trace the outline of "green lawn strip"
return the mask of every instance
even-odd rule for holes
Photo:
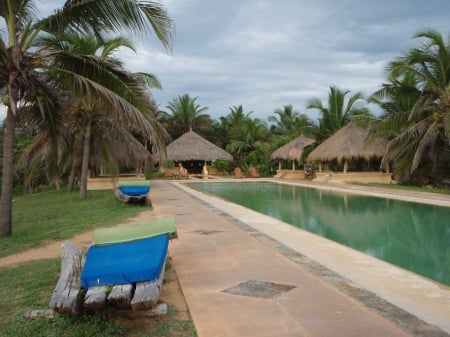
[[[434,188],[415,186],[396,184],[392,184],[370,183],[359,183],[358,185],[366,186],[383,188],[395,190],[399,190],[415,192],[424,192],[431,193],[446,194],[450,194],[450,189],[446,188]]]
[[[1,240],[0,249],[0,257],[8,255],[41,245],[47,241],[58,239],[67,239],[86,230],[107,225],[117,224],[148,209],[148,206],[133,204],[123,204],[118,201],[111,190],[105,190],[89,191],[87,198],[81,199],[76,191],[71,193],[64,191],[49,190],[42,192],[17,196],[13,199],[13,236]]]

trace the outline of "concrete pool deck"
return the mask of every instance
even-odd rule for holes
[[[174,216],[180,238],[171,242],[169,251],[199,337],[224,336],[448,336],[450,332],[450,288],[439,284],[374,258],[248,209],[190,189],[184,183],[169,181],[153,181],[150,195],[154,209],[154,217]],[[381,195],[409,200],[412,194],[357,186],[336,186],[315,184],[316,188],[350,190],[355,193],[380,193]],[[450,206],[450,197],[427,193],[420,196],[426,202]]]

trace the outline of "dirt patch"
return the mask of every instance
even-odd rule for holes
[[[0,267],[9,267],[17,265],[25,262],[43,259],[47,259],[56,258],[61,256],[61,247],[65,240],[57,241],[50,242],[41,247],[35,248],[30,249],[19,253],[0,258]],[[85,249],[92,243],[93,231],[89,231],[73,237],[69,240],[73,242],[77,248],[81,249],[81,250]]]

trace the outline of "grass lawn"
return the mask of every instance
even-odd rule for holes
[[[76,234],[96,227],[119,223],[133,216],[137,215],[144,210],[145,206],[134,204],[120,204],[111,190],[103,190],[89,191],[86,199],[81,199],[77,192],[69,193],[65,191],[48,190],[48,191],[31,194],[16,195],[13,200],[13,236],[1,240],[0,251],[0,257],[16,253],[23,250],[42,245],[46,241],[66,239]]]
[[[388,189],[399,190],[415,192],[426,192],[433,193],[446,194],[450,194],[450,189],[448,188],[433,188],[407,185],[393,184],[368,183],[370,184],[358,184],[361,185],[370,186],[384,188]]]
[[[55,258],[23,263],[18,266],[0,268],[0,337],[39,337],[43,336],[88,337],[144,337],[155,336],[166,337],[177,336],[196,337],[196,330],[190,317],[181,319],[177,316],[176,308],[169,306],[168,315],[157,319],[138,319],[128,322],[113,316],[113,308],[107,308],[94,314],[75,317],[66,317],[58,316],[53,319],[42,319],[30,320],[24,317],[28,309],[48,309],[51,295],[56,285],[61,266],[60,258]],[[13,203],[13,236],[0,241],[0,256],[6,256],[27,249],[39,246],[49,241],[65,239],[87,230],[106,225],[118,224],[129,218],[139,214],[144,210],[148,210],[148,206],[125,204],[120,204],[110,190],[102,191],[89,191],[87,199],[80,199],[78,193],[52,190],[34,194],[15,196]],[[173,282],[176,274],[169,262],[166,266],[165,282]]]

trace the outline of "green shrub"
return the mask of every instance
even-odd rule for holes
[[[215,169],[219,171],[228,171],[230,166],[230,165],[229,161],[221,159],[214,159],[211,164],[211,166]]]

